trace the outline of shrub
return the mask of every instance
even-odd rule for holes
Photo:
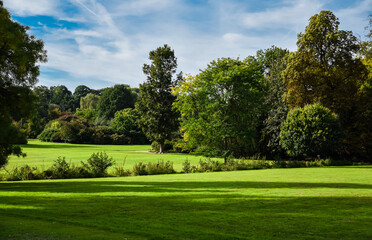
[[[116,133],[111,135],[112,143],[116,145],[121,145],[130,144],[131,142],[131,138],[128,137],[122,134],[118,134]]]
[[[111,127],[105,126],[97,126],[94,128],[93,137],[93,142],[96,144],[111,144],[112,142],[112,140],[111,135],[114,134],[113,130]]]
[[[281,125],[280,140],[282,146],[291,157],[315,157],[319,155],[324,156],[329,156],[335,154],[339,148],[342,135],[342,132],[338,116],[326,108],[319,104],[314,104],[312,105],[307,105],[303,108],[297,108],[292,110],[288,113],[287,118]]]
[[[179,140],[175,140],[175,142],[173,146],[173,150],[176,152],[181,153],[189,153],[194,150],[196,149],[194,148],[183,139],[177,139]]]
[[[47,142],[62,142],[61,132],[60,129],[45,128],[37,137],[40,141]]]
[[[141,163],[143,162],[140,162],[136,163],[133,167],[133,172],[132,170],[133,175],[137,176],[138,175],[147,175],[146,166],[146,164]]]
[[[125,164],[126,160],[126,155],[123,161],[122,165],[118,166],[115,166],[114,169],[114,176],[129,176],[131,175],[131,171],[128,169],[124,169]]]
[[[53,178],[60,179],[69,178],[71,174],[71,171],[69,163],[66,162],[65,157],[58,157],[54,162],[53,166],[49,169],[51,174],[52,179]]]
[[[107,169],[115,164],[115,161],[105,153],[99,152],[101,153],[93,153],[89,159],[87,160],[88,164],[86,164],[82,162],[83,167],[84,167],[95,177],[102,177],[107,176]]]
[[[165,162],[162,160],[160,161],[157,162],[159,163],[153,163],[149,162],[146,166],[146,171],[148,175],[165,174],[171,174],[175,173],[175,171],[173,167],[173,163],[169,161]]]
[[[5,178],[9,181],[31,180],[41,179],[40,178],[40,174],[38,171],[36,167],[31,167],[28,165],[24,165],[26,166],[18,167],[14,168],[12,172],[8,173],[8,176]]]
[[[157,162],[159,163],[153,163],[149,162],[148,164],[145,164],[141,162],[136,163],[133,167],[133,175],[150,175],[165,174],[169,174],[176,173],[176,172],[173,167],[173,163],[169,161],[165,162],[162,160],[160,161]]]

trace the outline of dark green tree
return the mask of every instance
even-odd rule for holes
[[[143,144],[146,142],[146,138],[139,125],[138,124],[138,120],[140,119],[140,115],[136,109],[127,108],[127,109],[122,110],[115,113],[115,117],[111,123],[111,125],[114,131],[120,134],[122,134],[131,139],[131,143],[134,144]]]
[[[71,90],[70,92],[67,87],[63,85],[61,85],[54,88],[53,96],[51,102],[51,103],[56,104],[58,105],[60,110],[63,111],[70,111],[72,110],[73,102]]]
[[[36,98],[30,89],[37,82],[39,74],[39,67],[38,63],[46,61],[46,53],[43,42],[28,34],[29,27],[20,24],[12,20],[9,12],[3,6],[3,2],[0,0],[0,127],[0,168],[7,163],[9,155],[13,154],[18,156],[22,155],[21,148],[15,145],[18,141],[19,132],[12,123],[12,119],[17,119],[29,117],[32,113],[34,103]]]
[[[288,114],[286,120],[282,123],[280,135],[281,143],[284,148],[290,156],[297,157],[310,157],[314,158],[318,156],[323,157],[328,157],[334,155],[339,150],[342,132],[338,116],[320,104],[313,104],[311,105],[307,105],[303,108],[296,108],[291,110]]]
[[[105,89],[103,93],[98,102],[97,109],[98,113],[98,117],[102,118],[106,120],[110,120],[114,118],[115,113],[120,110],[127,108],[133,108],[135,101],[135,97],[128,85],[123,84],[119,85],[115,85],[114,87]]]
[[[72,96],[72,109],[74,112],[76,108],[79,108],[80,104],[80,102],[81,98],[87,96],[88,94],[93,92],[95,90],[93,90],[88,87],[84,85],[80,85],[76,87],[74,92]]]
[[[357,57],[361,49],[360,41],[349,31],[339,30],[339,20],[331,11],[322,11],[311,17],[304,34],[300,33],[298,37],[297,45],[298,47],[297,51],[291,54],[288,60],[286,69],[283,73],[284,81],[288,90],[285,97],[288,104],[291,108],[298,107],[302,107],[307,104],[320,103],[334,112],[340,117],[341,125],[345,134],[344,142],[344,154],[350,157],[359,156],[366,148],[366,139],[360,138],[363,134],[363,129],[359,128],[366,119],[357,117],[357,109],[360,108],[360,99],[359,95],[361,88],[365,85],[368,80],[368,72],[366,66],[362,63],[361,59]],[[364,154],[364,157],[371,157]]]
[[[168,45],[165,45],[149,52],[149,59],[153,62],[149,65],[144,63],[143,70],[144,73],[147,77],[147,81],[140,85],[140,92],[136,108],[141,116],[139,123],[147,137],[151,141],[157,141],[160,146],[160,153],[163,153],[164,141],[171,138],[173,133],[178,130],[179,125],[178,120],[179,115],[176,111],[172,109],[172,105],[175,99],[171,92],[172,87],[176,86],[178,80],[182,79],[182,73],[178,74],[176,79],[173,79],[173,75],[176,73],[177,61],[174,52]]]
[[[284,95],[287,90],[283,82],[282,73],[286,66],[285,59],[289,52],[290,51],[273,46],[271,48],[264,50],[259,50],[257,53],[257,59],[262,66],[266,81],[264,82],[267,86],[267,93],[265,97],[265,104],[267,107],[268,111],[263,122],[261,145],[261,152],[271,158],[279,156],[283,156],[285,151],[282,148],[280,144],[280,128],[281,124],[286,118],[289,109],[284,100]]]
[[[240,157],[255,153],[257,145],[258,134],[257,128],[260,123],[259,118],[264,112],[264,96],[266,90],[264,84],[264,77],[262,73],[260,64],[252,58],[248,58],[243,61],[227,58],[223,58],[216,61],[212,61],[205,70],[195,77],[189,77],[180,82],[174,93],[178,97],[175,106],[181,113],[181,131],[184,132],[184,140],[189,143],[194,147],[199,147],[203,152],[208,154],[224,156],[226,161],[228,156],[232,154],[236,157]]]

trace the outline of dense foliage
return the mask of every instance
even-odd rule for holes
[[[264,79],[258,62],[250,58],[243,61],[226,58],[210,62],[207,68],[195,77],[190,76],[179,83],[179,86],[174,89],[174,93],[177,97],[175,107],[180,111],[182,118],[181,125],[181,129],[184,134],[185,141],[198,147],[202,151],[211,155],[222,155],[226,158],[232,154],[237,157],[245,156],[254,152],[256,147],[258,134],[257,130],[260,115],[263,111],[263,99],[265,92]]]
[[[168,45],[165,45],[149,52],[150,65],[144,63],[143,70],[144,74],[147,75],[147,81],[140,85],[140,94],[136,104],[136,108],[140,115],[139,123],[143,130],[149,140],[158,142],[160,147],[159,152],[162,153],[165,140],[170,139],[173,133],[178,130],[179,125],[178,120],[178,113],[172,109],[172,105],[175,99],[171,92],[171,87],[175,86],[178,80],[182,79],[182,73],[178,74],[176,79],[173,79],[173,75],[176,73],[177,61],[174,52]]]
[[[319,102],[323,105],[339,115],[342,127],[345,134],[344,142],[345,154],[351,156],[357,156],[365,158],[370,158],[368,147],[371,141],[369,129],[368,138],[363,137],[365,129],[360,126],[365,126],[366,116],[370,116],[371,106],[363,103],[368,103],[368,91],[362,91],[366,85],[368,80],[368,71],[361,59],[356,57],[361,48],[360,41],[349,31],[339,30],[339,22],[337,17],[330,11],[322,11],[310,18],[309,24],[306,28],[304,34],[299,34],[297,44],[298,48],[296,52],[292,53],[289,58],[287,63],[287,67],[283,74],[285,83],[288,89],[285,98],[290,107],[302,107],[306,105]]]
[[[283,97],[287,90],[283,82],[282,73],[286,66],[286,56],[288,56],[289,51],[273,46],[271,48],[264,50],[259,50],[257,53],[257,59],[263,67],[263,71],[265,75],[265,83],[267,87],[267,93],[265,96],[265,104],[267,108],[267,112],[264,117],[260,146],[260,151],[261,153],[273,158],[283,157],[285,154],[280,144],[280,131],[281,123],[286,119],[289,108],[283,98]]]
[[[114,118],[115,113],[120,110],[127,108],[133,108],[136,99],[136,95],[134,95],[128,85],[115,85],[114,87],[105,89],[97,104],[97,111],[98,117],[102,118],[106,120],[110,120]]]
[[[10,14],[3,6],[2,0],[0,3],[0,127],[0,167],[4,166],[8,160],[8,156],[12,154],[20,156],[22,153],[20,147],[13,145],[25,139],[20,136],[19,129],[14,126],[12,122],[13,119],[19,120],[23,117],[24,118],[30,117],[34,108],[33,104],[36,99],[29,88],[36,84],[39,73],[39,67],[38,63],[46,61],[46,53],[43,42],[28,34],[29,27],[24,26],[12,20]]]
[[[0,2],[0,167],[6,164],[9,155],[22,155],[21,149],[14,144],[27,142],[27,137],[56,142],[110,144],[145,144],[150,140],[154,151],[196,152],[208,156],[223,156],[227,165],[229,157],[265,156],[274,159],[293,157],[301,158],[305,157],[330,156],[339,158],[371,160],[372,152],[372,61],[372,17],[369,18],[367,41],[361,42],[350,31],[340,30],[338,18],[331,11],[323,11],[311,17],[305,31],[298,35],[297,51],[293,52],[273,46],[265,50],[259,50],[255,56],[249,56],[243,60],[238,59],[222,58],[213,61],[197,75],[182,79],[182,73],[176,75],[177,61],[173,50],[167,45],[149,52],[150,64],[144,64],[143,71],[148,79],[138,88],[130,88],[126,83],[96,90],[83,85],[77,86],[73,93],[64,85],[48,87],[35,85],[39,71],[38,63],[46,61],[46,53],[42,41],[28,34],[28,28],[12,20],[9,13]]]
[[[340,141],[342,136],[342,132],[338,116],[319,104],[314,104],[312,105],[307,105],[302,108],[296,108],[289,111],[288,116],[281,126],[280,139],[281,144],[290,156],[297,157],[328,157],[333,154],[333,156],[338,153],[340,146]]]

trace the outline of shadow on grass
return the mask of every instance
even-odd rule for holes
[[[148,239],[369,239],[372,235],[371,221],[372,197],[335,197],[323,196],[315,197],[289,196],[286,189],[297,189],[299,194],[303,191],[314,191],[318,188],[329,188],[331,192],[340,189],[359,189],[363,191],[372,189],[372,184],[326,183],[256,182],[249,181],[241,182],[201,182],[112,181],[80,181],[70,180],[65,182],[8,182],[0,183],[0,214],[1,218],[16,219],[11,221],[0,221],[0,238],[6,236],[13,227],[22,234],[23,228],[17,227],[22,219],[42,221],[46,228],[32,230],[35,237],[50,231],[53,222],[70,226],[89,228],[106,232],[108,239],[114,239],[111,234],[122,234],[123,238],[127,235]],[[69,236],[75,239],[82,238],[81,234],[68,232]],[[276,193],[266,196],[262,191],[260,196],[253,193],[262,190]]]
[[[83,182],[81,181],[68,180],[67,182],[58,182],[54,181],[44,182],[4,182],[0,183],[0,191],[10,189],[17,192],[44,192],[42,191],[57,193],[91,193],[114,192],[199,192],[223,192],[231,190],[250,189],[286,189],[311,189],[318,188],[341,189],[372,189],[372,184],[344,183],[318,183],[296,182],[276,182],[242,181],[237,182],[233,181],[213,182],[204,181],[198,182],[172,182],[130,181],[98,181],[96,180]]]

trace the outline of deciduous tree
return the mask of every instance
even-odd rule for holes
[[[29,27],[20,24],[12,20],[10,14],[3,6],[3,2],[0,0],[0,127],[0,167],[4,166],[8,160],[8,156],[12,154],[18,155],[22,154],[20,147],[14,145],[17,141],[18,131],[12,123],[12,118],[16,118],[27,117],[31,114],[35,97],[30,89],[38,80],[39,70],[38,62],[46,62],[46,53],[43,42],[28,34]]]
[[[286,120],[282,123],[280,135],[281,143],[284,148],[290,156],[297,157],[317,157],[318,155],[322,157],[328,157],[334,155],[339,150],[341,137],[342,137],[342,132],[338,116],[318,103],[317,104],[307,105],[303,108],[296,108],[291,110],[288,114]]]
[[[136,106],[141,118],[140,118],[139,123],[143,130],[149,140],[158,142],[160,146],[160,153],[162,153],[165,140],[170,139],[174,131],[177,131],[179,125],[178,120],[178,113],[172,109],[172,105],[175,99],[171,92],[171,87],[175,86],[182,75],[178,74],[176,80],[172,77],[176,73],[177,61],[174,52],[168,45],[165,45],[149,52],[150,65],[144,63],[143,70],[144,73],[147,77],[147,81],[140,85],[140,92]]]
[[[179,83],[179,86],[174,89],[174,94],[178,97],[174,105],[180,112],[182,117],[181,122],[181,129],[184,134],[185,141],[205,150],[210,154],[224,156],[226,161],[227,157],[232,154],[237,157],[252,154],[256,146],[258,134],[256,129],[259,124],[259,120],[260,116],[263,112],[264,104],[263,105],[265,91],[264,80],[260,64],[251,58],[241,61],[237,59],[224,58],[213,61],[195,77],[190,76]]]
[[[265,154],[269,157],[279,157],[284,155],[284,151],[280,144],[280,128],[281,124],[286,118],[289,109],[288,106],[284,100],[284,94],[286,93],[287,89],[284,84],[282,74],[286,67],[286,57],[290,51],[273,46],[272,46],[271,48],[264,50],[259,50],[257,53],[257,59],[263,67],[263,71],[265,75],[265,83],[267,86],[267,93],[265,97],[265,104],[267,107],[268,111],[263,122],[262,137],[260,145],[261,145],[261,152]]]
[[[367,81],[368,73],[367,68],[357,56],[360,50],[360,44],[356,37],[349,31],[339,30],[339,19],[331,11],[323,11],[311,17],[304,34],[300,33],[298,37],[297,45],[298,47],[297,51],[291,54],[287,63],[287,67],[283,74],[284,81],[288,89],[285,97],[287,102],[291,108],[296,107],[302,107],[306,105],[319,102],[323,105],[339,115],[342,127],[345,134],[344,145],[345,149],[344,153],[350,156],[358,156],[366,148],[365,143],[361,138],[352,136],[361,136],[362,132],[356,133],[362,129],[355,127],[365,120],[356,118],[356,114],[357,110],[360,106],[359,93],[361,88]]]

